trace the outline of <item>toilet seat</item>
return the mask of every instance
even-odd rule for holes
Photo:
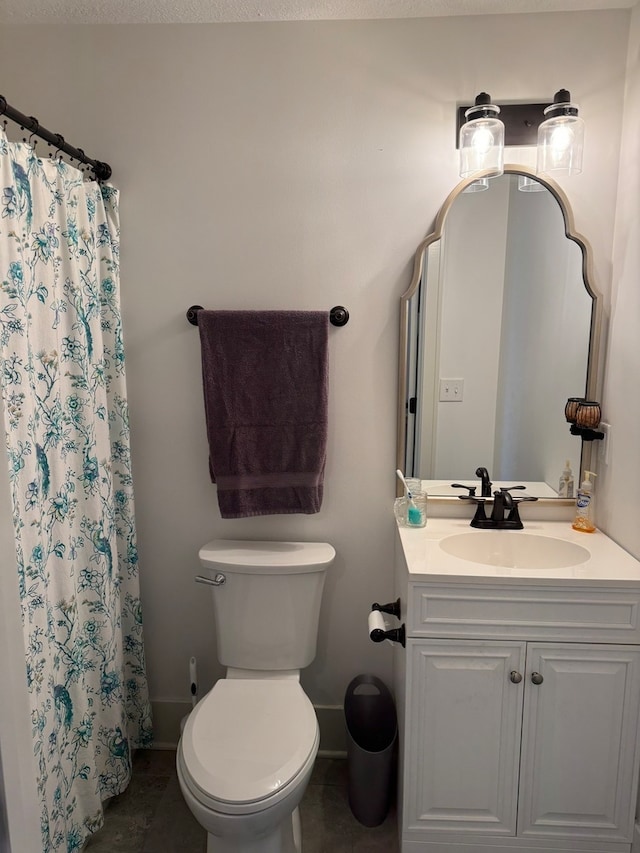
[[[319,738],[318,722],[312,704],[296,680],[220,679],[189,715],[181,740],[178,758],[185,782],[192,793],[203,805],[217,811],[238,814],[254,812],[269,808],[290,791],[296,779],[315,759]]]

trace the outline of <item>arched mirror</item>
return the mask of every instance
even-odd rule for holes
[[[451,488],[453,482],[476,483],[475,468],[486,467],[495,483],[526,484],[528,493],[541,498],[555,498],[566,460],[570,460],[576,482],[589,462],[591,445],[570,434],[563,410],[568,397],[596,398],[597,349],[599,334],[599,302],[592,282],[590,246],[575,230],[570,205],[562,190],[552,180],[542,179],[525,167],[507,166],[504,175],[488,180],[464,179],[447,198],[437,217],[434,231],[417,248],[411,285],[401,300],[397,465],[408,475],[426,480],[430,495],[454,496],[462,492]]]

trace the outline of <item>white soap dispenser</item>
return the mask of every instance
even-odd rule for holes
[[[570,465],[570,460],[566,460],[566,464],[559,481],[558,496],[562,498],[574,498],[574,480],[572,471]]]
[[[598,476],[593,472],[585,470],[584,477],[577,495],[576,508],[576,515],[572,526],[576,531],[591,533],[596,530],[591,518],[592,502],[592,491],[593,485],[590,479],[591,476]]]

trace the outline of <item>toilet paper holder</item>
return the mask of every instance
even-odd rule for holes
[[[368,619],[369,636],[372,641],[378,643],[388,640],[400,643],[404,648],[406,645],[406,634],[404,622],[399,628],[388,629],[381,613],[387,613],[394,616],[399,620],[401,616],[401,612],[400,597],[394,602],[381,605],[377,602],[372,604]]]

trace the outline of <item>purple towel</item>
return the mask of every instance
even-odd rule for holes
[[[211,480],[217,484],[219,506],[223,519],[273,514],[318,512],[322,503],[327,431],[328,367],[328,312],[276,311],[201,311],[197,314],[202,353],[203,382]]]

